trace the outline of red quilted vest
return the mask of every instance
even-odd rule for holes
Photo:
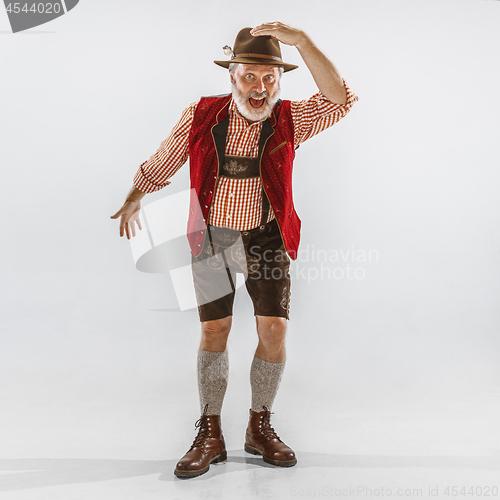
[[[197,106],[190,131],[189,140],[191,195],[187,234],[193,256],[198,256],[203,246],[206,231],[206,227],[218,180],[219,164],[219,157],[223,154],[225,145],[225,133],[222,141],[220,140],[222,121],[227,117],[231,96],[201,98]],[[292,171],[295,152],[294,148],[293,125],[289,101],[282,101],[275,106],[271,117],[264,122],[262,134],[267,135],[260,163],[260,174],[263,186],[275,215],[286,250],[292,260],[296,260],[300,237],[301,222],[295,210],[292,197]]]

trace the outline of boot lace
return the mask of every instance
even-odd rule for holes
[[[265,411],[261,421],[261,426],[262,432],[268,440],[275,438],[281,441],[281,440],[272,426],[271,427],[270,421],[271,415],[275,413],[269,411],[269,410],[266,406],[262,406]]]
[[[198,429],[198,433],[193,442],[191,446],[190,450],[196,447],[201,447],[206,439],[208,432],[208,425],[207,412],[208,404],[206,404],[203,413],[200,418],[195,424],[195,429]]]

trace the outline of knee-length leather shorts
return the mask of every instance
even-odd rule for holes
[[[202,252],[197,257],[191,256],[193,281],[197,300],[199,316],[201,322],[232,316],[236,281],[236,273],[242,273],[245,278],[245,285],[253,303],[255,315],[284,317],[289,320],[290,288],[291,284],[289,270],[290,260],[286,252],[276,220],[274,219],[268,223],[248,231],[238,231],[208,225]]]

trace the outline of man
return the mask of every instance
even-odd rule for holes
[[[346,114],[358,98],[351,92],[331,61],[320,51],[303,31],[281,22],[274,22],[240,30],[233,47],[224,47],[228,61],[213,61],[228,70],[233,94],[202,98],[188,107],[171,133],[152,157],[141,165],[134,178],[134,184],[123,206],[112,218],[121,217],[120,235],[135,236],[135,223],[141,228],[138,216],[142,197],[169,184],[168,180],[189,158],[192,195],[188,225],[188,238],[192,253],[192,269],[202,333],[197,366],[201,417],[196,424],[198,433],[191,447],[177,465],[174,474],[179,477],[195,477],[208,471],[210,463],[224,461],[227,456],[220,420],[221,408],[227,385],[228,371],[227,339],[231,328],[235,271],[247,274],[245,285],[253,302],[259,341],[250,370],[252,400],[244,447],[248,453],[262,455],[266,462],[278,466],[294,466],[297,461],[295,454],[279,437],[270,424],[271,409],[280,383],[285,363],[285,339],[289,309],[290,287],[289,262],[297,257],[301,222],[293,207],[291,178],[295,149],[306,140],[334,124]],[[279,42],[296,47],[310,71],[319,89],[318,93],[305,101],[283,101],[279,99],[281,74],[298,67],[282,61]]]

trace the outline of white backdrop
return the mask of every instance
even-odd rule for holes
[[[108,218],[121,207],[138,166],[153,154],[188,104],[205,95],[229,92],[228,72],[215,65],[240,28],[279,19],[304,29],[332,60],[360,100],[340,123],[304,144],[297,152],[294,174],[295,202],[302,224],[301,250],[372,251],[371,262],[323,262],[338,278],[314,278],[320,262],[294,262],[287,366],[281,391],[305,390],[302,402],[319,395],[388,396],[400,391],[415,394],[478,391],[499,386],[499,207],[500,155],[498,145],[500,72],[498,66],[500,2],[485,0],[458,1],[272,0],[260,5],[239,1],[82,0],[75,9],[51,23],[12,36],[6,14],[0,11],[1,118],[0,123],[1,201],[1,323],[0,376],[4,398],[16,398],[20,388],[31,398],[107,398],[132,392],[168,398],[184,388],[191,393],[190,416],[198,412],[195,363],[200,334],[197,312],[180,312],[169,275],[141,273],[134,268],[129,242],[118,237],[118,222]],[[250,300],[242,288],[237,297],[229,348],[232,380],[246,383],[256,337]],[[317,91],[313,80],[295,48],[283,46],[283,59],[301,67],[282,78],[282,98],[305,99]],[[143,204],[189,188],[187,163],[164,190],[145,197]],[[348,264],[358,269],[358,279],[339,278]],[[249,405],[249,393],[242,394],[242,401]]]

